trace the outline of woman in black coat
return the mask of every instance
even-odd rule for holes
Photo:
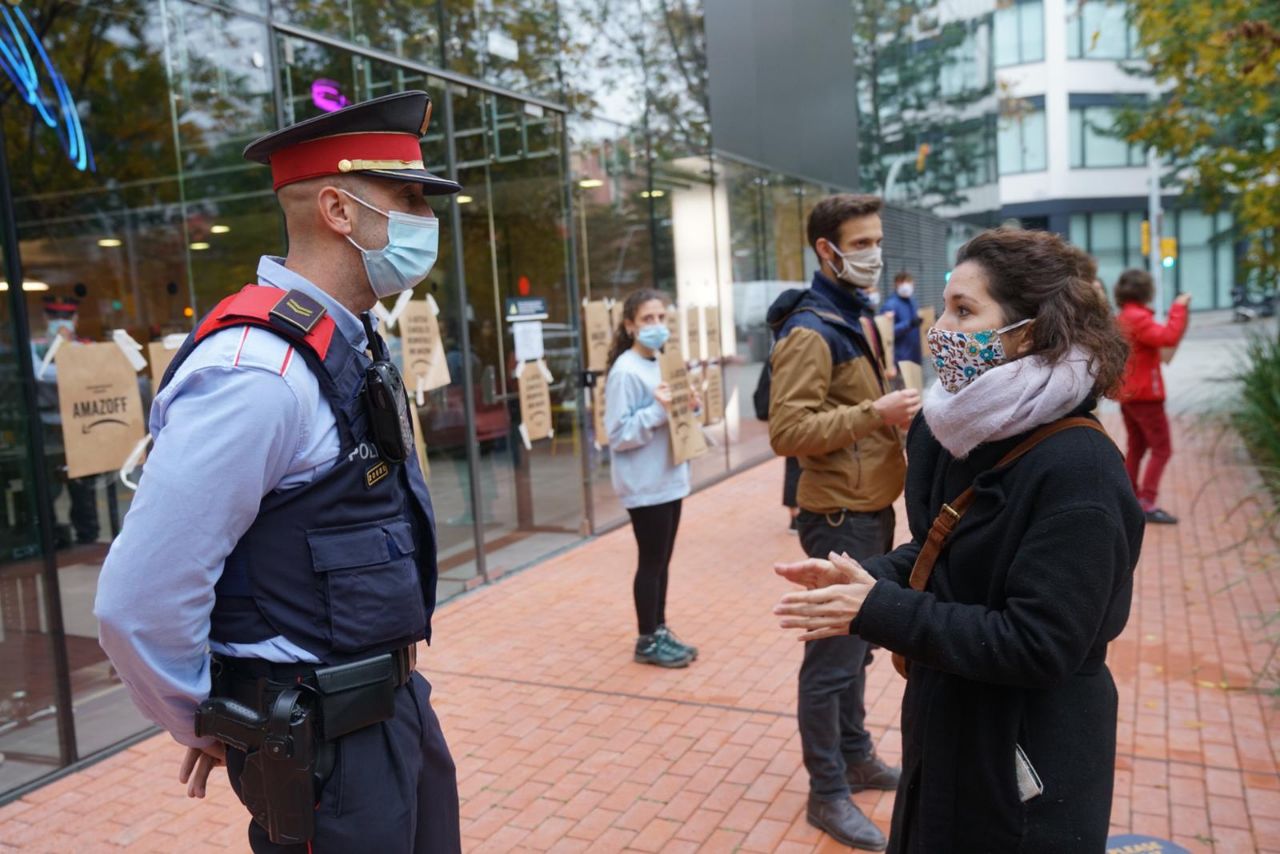
[[[779,574],[810,589],[786,595],[775,609],[784,628],[803,629],[802,641],[852,632],[905,657],[909,673],[902,711],[903,767],[888,846],[893,852],[1102,852],[1105,848],[1113,789],[1117,696],[1104,656],[1127,621],[1144,520],[1115,444],[1103,432],[1078,425],[1058,432],[1003,468],[997,461],[1039,428],[1092,411],[1096,397],[1117,387],[1127,350],[1109,311],[1092,287],[1094,263],[1051,233],[999,229],[981,234],[962,248],[945,294],[945,311],[928,337],[938,380],[908,435],[907,514],[913,541],[861,566],[841,555],[777,567]],[[924,590],[913,590],[908,580],[936,517],[971,485],[975,499],[943,546]]]

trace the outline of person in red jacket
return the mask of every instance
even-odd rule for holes
[[[1175,524],[1178,519],[1157,506],[1156,501],[1160,479],[1172,452],[1165,402],[1166,397],[1161,371],[1160,348],[1177,346],[1187,328],[1190,294],[1181,294],[1173,302],[1166,325],[1158,323],[1149,304],[1155,297],[1153,279],[1149,273],[1140,269],[1128,269],[1120,275],[1114,290],[1116,301],[1120,308],[1119,323],[1131,346],[1121,393],[1121,409],[1128,438],[1126,468],[1148,522],[1162,524]],[[1145,470],[1139,478],[1142,459],[1150,450],[1150,457]]]

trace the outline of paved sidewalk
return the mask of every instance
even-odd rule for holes
[[[669,613],[675,630],[702,649],[700,660],[684,671],[664,671],[631,663],[634,630],[629,588],[635,547],[627,527],[444,607],[436,617],[436,644],[420,660],[458,764],[467,850],[644,851],[838,851],[843,849],[806,825],[803,815],[806,787],[792,713],[801,646],[777,629],[769,609],[786,586],[770,573],[771,562],[801,553],[779,504],[782,466],[777,460],[728,480],[688,501],[673,566]],[[1253,691],[1254,673],[1266,666],[1271,650],[1260,618],[1280,608],[1276,575],[1249,571],[1258,549],[1223,553],[1260,514],[1256,506],[1239,502],[1258,485],[1234,439],[1218,439],[1182,419],[1176,425],[1176,455],[1166,477],[1164,504],[1185,521],[1176,528],[1149,528],[1130,625],[1109,654],[1121,695],[1114,829],[1165,836],[1196,852],[1280,851],[1280,733],[1274,701]],[[179,749],[165,737],[154,738],[0,809],[0,851],[245,851],[245,816],[220,776],[206,802],[187,801],[175,780]],[[868,679],[869,719],[882,756],[899,757],[898,706],[903,684],[880,654]],[[887,830],[892,794],[856,795],[858,804]]]

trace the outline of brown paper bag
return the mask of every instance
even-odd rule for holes
[[[705,370],[705,387],[703,398],[704,423],[708,425],[719,423],[724,417],[724,392],[722,370],[719,364],[709,364]]]
[[[613,300],[608,303],[609,307],[609,324],[612,330],[616,330],[622,323],[624,315],[624,300]]]
[[[685,352],[681,334],[683,324],[681,318],[681,311],[674,305],[667,305],[666,324],[670,333],[669,339],[664,349],[668,351]]]
[[[415,448],[424,479],[429,482],[430,476],[429,460],[427,455],[427,451],[421,427],[419,412],[415,402],[410,401],[409,406]]]
[[[922,365],[911,361],[903,361],[896,364],[902,378],[905,388],[919,390],[923,391],[924,383]]]
[[[586,369],[591,372],[602,373],[606,370],[608,355],[615,327],[611,326],[609,308],[603,300],[587,301],[583,307],[583,324],[587,361]]]
[[[720,359],[722,354],[721,343],[720,320],[718,307],[712,306],[706,308],[703,320],[706,338],[706,359],[712,361]]]
[[[72,478],[119,470],[146,431],[137,373],[116,344],[112,343],[67,345],[60,348],[55,359],[57,371],[59,401],[68,474]]]
[[[424,391],[430,391],[450,384],[451,380],[437,318],[428,300],[411,300],[405,307],[399,318],[401,338],[401,352],[405,384],[411,395],[418,389],[421,379]]]
[[[689,377],[682,354],[678,350],[668,349],[658,358],[663,380],[670,387],[672,402],[668,414],[673,461],[677,465],[706,453],[707,448],[698,419],[693,413]]]
[[[701,307],[694,306],[686,309],[684,313],[687,338],[687,359],[691,361],[702,361],[701,328]]]
[[[158,392],[160,383],[169,365],[178,351],[177,349],[169,349],[160,341],[149,342],[147,348],[149,368],[153,383],[153,390]]]
[[[928,330],[934,326],[936,322],[936,311],[932,306],[924,307],[919,310],[919,316],[922,322],[919,328],[921,339],[922,354],[929,354],[928,339]]]
[[[523,437],[529,443],[553,436],[553,426],[549,385],[543,361],[524,363],[519,373],[519,400],[522,423],[520,429]]]
[[[876,328],[880,338],[882,347],[882,358],[885,369],[891,371],[895,369],[894,336],[894,315],[890,313],[877,315],[875,319]]]
[[[598,378],[597,383],[591,391],[591,400],[594,435],[595,433],[594,443],[597,448],[607,447],[609,443],[609,438],[605,421],[606,401],[605,394],[606,390],[603,378]]]

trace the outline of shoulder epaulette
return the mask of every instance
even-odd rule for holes
[[[222,300],[202,323],[196,333],[197,342],[216,331],[237,326],[250,325],[273,329],[288,338],[305,345],[324,360],[336,329],[336,324],[319,302],[299,290],[282,291],[278,288],[249,284],[237,293]]]

